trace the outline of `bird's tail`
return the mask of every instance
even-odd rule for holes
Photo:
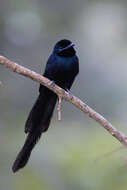
[[[41,132],[37,130],[33,133],[29,133],[27,138],[23,147],[19,153],[14,163],[12,168],[13,172],[15,172],[19,170],[19,169],[24,167],[28,161],[32,150],[36,143],[39,139],[41,135]]]
[[[29,134],[28,135],[27,138],[23,147],[19,153],[14,163],[12,168],[13,172],[15,172],[22,168],[26,165],[28,161],[32,150],[37,142],[41,136],[41,134],[47,130],[49,126],[50,122],[53,112],[56,102],[57,98],[56,94],[55,94],[46,88],[44,86],[44,89],[42,89],[40,94],[31,111],[26,122],[25,128],[25,132]]]

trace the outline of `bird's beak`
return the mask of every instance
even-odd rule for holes
[[[74,47],[75,45],[76,44],[72,43],[70,44],[66,47],[59,50],[59,52],[61,52],[70,48],[70,47]]]
[[[64,48],[65,49],[69,49],[70,47],[74,47],[75,45],[76,44],[72,43],[71,44]]]

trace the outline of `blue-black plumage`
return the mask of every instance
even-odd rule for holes
[[[53,92],[44,86],[40,84],[39,91],[39,95],[29,115],[25,125],[25,133],[29,133],[23,147],[19,153],[14,163],[12,168],[13,172],[15,172],[24,167],[28,161],[32,150],[43,132],[47,131],[48,128],[50,123],[57,99],[57,95]],[[47,62],[44,74],[43,75],[53,81],[62,88],[66,90],[70,90],[71,87],[75,78],[79,71],[79,63],[74,46],[74,45],[70,40],[64,39],[56,43],[54,47],[53,51]]]

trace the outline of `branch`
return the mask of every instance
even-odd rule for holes
[[[58,96],[58,105],[57,109],[58,113],[58,121],[61,121],[61,110],[62,98],[61,96]]]
[[[51,81],[45,77],[18,64],[9,60],[6,58],[2,56],[0,56],[0,64],[19,74],[27,77],[39,83],[40,83],[48,88],[58,95],[58,97],[60,97],[68,101],[74,105],[79,109],[89,116],[91,118],[98,122],[102,127],[103,127],[113,136],[122,144],[127,148],[127,138],[123,133],[119,131],[107,120],[101,115],[95,111],[82,101],[78,98],[71,94],[71,95],[67,92],[58,86],[56,85],[52,85],[52,81]]]

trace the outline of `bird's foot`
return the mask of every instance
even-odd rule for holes
[[[69,89],[66,89],[66,90],[69,94],[71,96],[71,100],[73,97],[73,95]]]
[[[54,87],[55,86],[55,82],[53,81],[51,81],[51,86]]]

